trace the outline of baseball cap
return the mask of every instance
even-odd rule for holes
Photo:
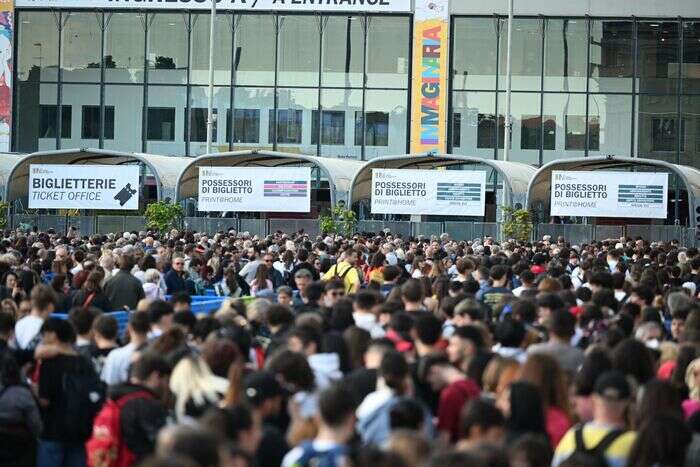
[[[258,405],[266,400],[283,394],[283,389],[275,377],[274,374],[268,371],[260,371],[248,375],[245,379],[245,395],[252,405]]]
[[[607,400],[615,402],[627,401],[631,395],[631,388],[623,372],[612,370],[601,374],[596,380],[594,388],[594,392],[601,397]]]

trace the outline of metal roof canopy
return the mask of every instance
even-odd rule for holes
[[[240,151],[206,154],[191,160],[181,173],[177,182],[177,200],[181,201],[188,198],[196,198],[198,194],[199,167],[273,167],[296,166],[314,166],[319,168],[329,180],[331,204],[335,205],[338,199],[347,199],[347,194],[350,189],[352,179],[362,165],[359,161],[305,155],[261,150],[245,150]]]
[[[44,151],[27,154],[16,162],[9,173],[9,182],[5,188],[5,199],[10,202],[28,195],[28,182],[30,164],[119,165],[133,163],[142,163],[150,169],[156,179],[157,197],[159,201],[169,197],[174,200],[178,175],[190,159],[182,157],[154,155],[141,153],[131,153],[97,149],[80,148],[82,149],[71,149]]]
[[[0,153],[0,195],[6,201],[6,192],[8,183],[12,170],[15,166],[26,154],[14,153]]]
[[[520,203],[525,206],[528,184],[536,172],[536,168],[523,163],[502,161],[477,157],[447,154],[429,155],[421,155],[408,154],[404,155],[378,157],[366,162],[358,172],[352,182],[351,191],[351,205],[363,199],[369,199],[371,194],[371,169],[377,168],[396,169],[412,169],[433,170],[437,168],[460,165],[477,165],[482,164],[494,169],[505,184],[505,201],[511,204]]]
[[[595,157],[577,158],[556,160],[541,167],[532,179],[528,188],[527,204],[529,208],[534,210],[535,203],[542,202],[545,207],[545,212],[549,215],[549,209],[551,185],[551,172],[554,170],[591,171],[613,169],[620,169],[626,167],[641,167],[662,168],[677,175],[684,183],[688,194],[689,222],[691,227],[697,226],[697,220],[694,212],[700,199],[700,170],[689,166],[669,163],[665,161],[652,159],[610,156],[597,156]]]

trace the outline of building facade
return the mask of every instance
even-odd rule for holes
[[[412,152],[417,148],[493,159],[503,157],[507,21],[506,0],[475,2],[457,0],[221,0],[216,20],[214,82],[215,152],[255,148],[363,160]],[[696,0],[587,0],[515,0],[512,58],[512,161],[538,165],[560,158],[609,155],[648,157],[700,167],[700,3]],[[14,53],[11,59],[11,151],[22,152],[80,147],[191,156],[205,153],[208,92],[209,3],[192,1],[54,0],[16,0],[13,22]],[[419,25],[426,12],[444,22],[445,28]]]

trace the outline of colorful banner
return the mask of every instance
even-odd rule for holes
[[[624,218],[656,218],[665,219],[667,215],[668,173],[595,171],[591,172],[577,171],[552,171],[552,179],[550,216],[561,216],[605,217]]]
[[[407,13],[411,11],[411,0],[217,0],[217,9],[224,10],[259,11],[308,12],[348,12],[389,13],[402,12]],[[173,10],[177,9],[200,10],[211,10],[211,0],[17,0],[16,5],[20,8],[60,8],[64,9],[77,8],[134,9],[140,8],[158,10]]]
[[[371,214],[443,215],[448,216],[484,216],[485,208],[485,195],[486,173],[481,171],[400,169],[372,169]]]
[[[447,84],[449,0],[415,0],[414,27],[411,130],[411,153],[415,154],[435,152],[436,153],[447,153]]]
[[[235,212],[310,212],[310,179],[311,169],[307,167],[286,168],[264,167],[199,167],[198,199],[198,211]]]
[[[13,0],[0,0],[0,152],[9,152],[11,143],[12,112],[13,40],[13,22],[14,9]]]
[[[90,165],[42,164],[30,164],[28,197],[29,208],[64,209],[135,210],[139,208],[139,167],[135,165],[123,166]]]

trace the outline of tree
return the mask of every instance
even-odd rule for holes
[[[146,227],[164,233],[173,228],[177,228],[184,214],[184,211],[181,205],[167,202],[165,201],[158,201],[148,205],[145,212],[146,223]]]
[[[355,213],[343,205],[338,204],[331,209],[330,213],[324,215],[319,218],[319,226],[322,233],[327,234],[339,234],[347,237],[353,234],[357,223],[357,219]]]
[[[525,242],[530,241],[533,230],[533,217],[531,212],[525,209],[517,209],[506,206],[502,206],[503,217],[502,230],[505,239],[513,239]]]

